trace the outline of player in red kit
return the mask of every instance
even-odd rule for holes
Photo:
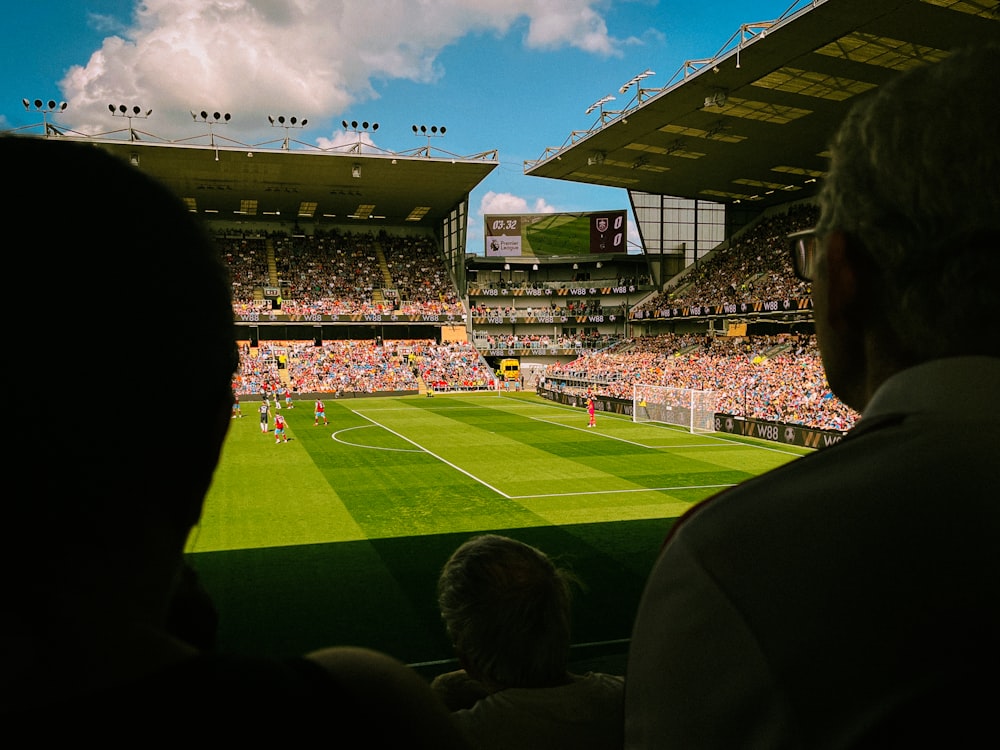
[[[321,418],[325,426],[329,423],[325,414],[325,405],[321,399],[317,399],[315,403],[314,414],[314,426],[318,425]]]
[[[286,425],[284,418],[281,414],[276,414],[274,424],[274,432],[276,440],[276,444],[280,442],[289,442],[285,431]]]

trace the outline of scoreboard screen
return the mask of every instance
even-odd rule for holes
[[[536,214],[485,215],[485,256],[490,257],[542,257],[577,256],[589,254],[627,253],[626,218],[625,209],[593,212],[572,212]]]

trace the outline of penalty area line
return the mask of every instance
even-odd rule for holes
[[[474,475],[434,453],[428,450],[418,443],[374,420],[364,414],[352,409],[351,412],[364,419],[398,437],[414,446],[422,452],[432,457],[456,471],[465,475],[471,479],[506,499],[510,499],[510,495],[496,488]]]

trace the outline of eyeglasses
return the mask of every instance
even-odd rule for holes
[[[812,228],[787,234],[793,271],[798,278],[804,281],[810,282],[814,280],[816,268],[819,244],[816,229]]]

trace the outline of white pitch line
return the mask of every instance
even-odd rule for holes
[[[612,489],[595,491],[590,491],[520,495],[510,495],[494,487],[476,476],[430,451],[414,441],[367,416],[355,410],[351,409],[353,413],[390,433],[415,446],[419,450],[411,452],[423,452],[495,492],[506,499],[515,500],[526,500],[559,497],[632,493],[688,490],[703,489],[720,489],[735,486],[731,484],[692,485],[686,486]],[[373,446],[366,446],[347,443],[343,443],[357,447],[371,448]],[[557,426],[566,426],[556,423],[551,423]]]
[[[509,496],[510,499],[519,500],[574,496],[616,494],[649,492],[691,490],[698,489],[720,489],[735,486],[732,482],[724,484],[694,485],[683,486],[616,489],[592,491],[557,493]]]
[[[340,434],[355,430],[368,428],[375,425],[365,425],[347,428],[333,432],[331,436],[336,442],[352,447],[357,447],[378,450],[401,452],[410,452],[417,453],[426,452],[419,448],[413,449],[402,449],[368,445],[360,443],[354,443],[343,440],[338,437]]]
[[[796,456],[801,456],[802,454],[792,451],[765,445],[752,444],[726,437],[721,437],[716,434],[702,436],[715,442],[711,444],[674,444],[662,446],[645,444],[618,437],[602,432],[598,429],[596,433],[608,439],[615,440],[653,450],[665,450],[698,448],[743,447]],[[574,430],[589,431],[589,428],[582,428],[543,418],[527,415],[527,418]],[[677,431],[670,428],[672,433]]]
[[[446,460],[434,453],[428,450],[418,443],[355,410],[350,409],[353,413],[362,418],[415,446],[423,452],[484,486],[506,499],[511,499],[508,494],[498,489],[458,466]]]
[[[527,415],[527,418],[556,426],[562,427],[568,429],[576,430],[590,433],[590,428],[581,428],[577,426],[564,424],[563,423],[529,415]],[[596,434],[599,434],[606,438],[648,449],[655,449],[659,446],[652,446],[603,433],[598,430]]]
[[[577,426],[564,424],[560,422],[533,416],[527,415],[527,418],[538,421],[570,429],[588,432],[590,434],[597,434],[608,439],[615,440],[640,447],[653,450],[685,449],[694,448],[706,448],[723,447],[722,445],[708,444],[701,443],[695,444],[674,444],[665,446],[655,445],[651,445],[626,439],[602,432],[598,428],[595,433],[590,433],[590,428],[581,428]],[[712,438],[716,440],[723,440],[719,438]]]
[[[505,493],[467,471],[435,454],[414,441],[396,432],[354,409],[348,409],[359,416],[397,436],[415,446],[421,451],[433,457],[507,499],[524,500],[554,497],[630,493],[654,491],[676,491],[690,489],[720,489],[736,486],[732,484],[694,485],[690,486],[627,489],[560,493],[533,495],[510,495]],[[768,446],[751,444],[725,437],[714,435],[703,436],[717,442],[713,444],[700,444],[653,446],[607,434],[598,430],[598,434],[608,439],[615,440],[650,450],[664,450],[702,448],[729,447],[735,446],[793,455],[797,456],[801,454]],[[584,428],[530,415],[523,415],[530,419],[569,429],[592,433],[589,428]],[[557,409],[578,416],[575,409],[552,404],[524,404],[533,408],[540,406]],[[377,411],[409,410],[409,407],[391,407]],[[451,409],[442,409],[436,411],[446,412]],[[478,404],[469,408],[481,408]],[[624,419],[614,415],[614,419]]]

